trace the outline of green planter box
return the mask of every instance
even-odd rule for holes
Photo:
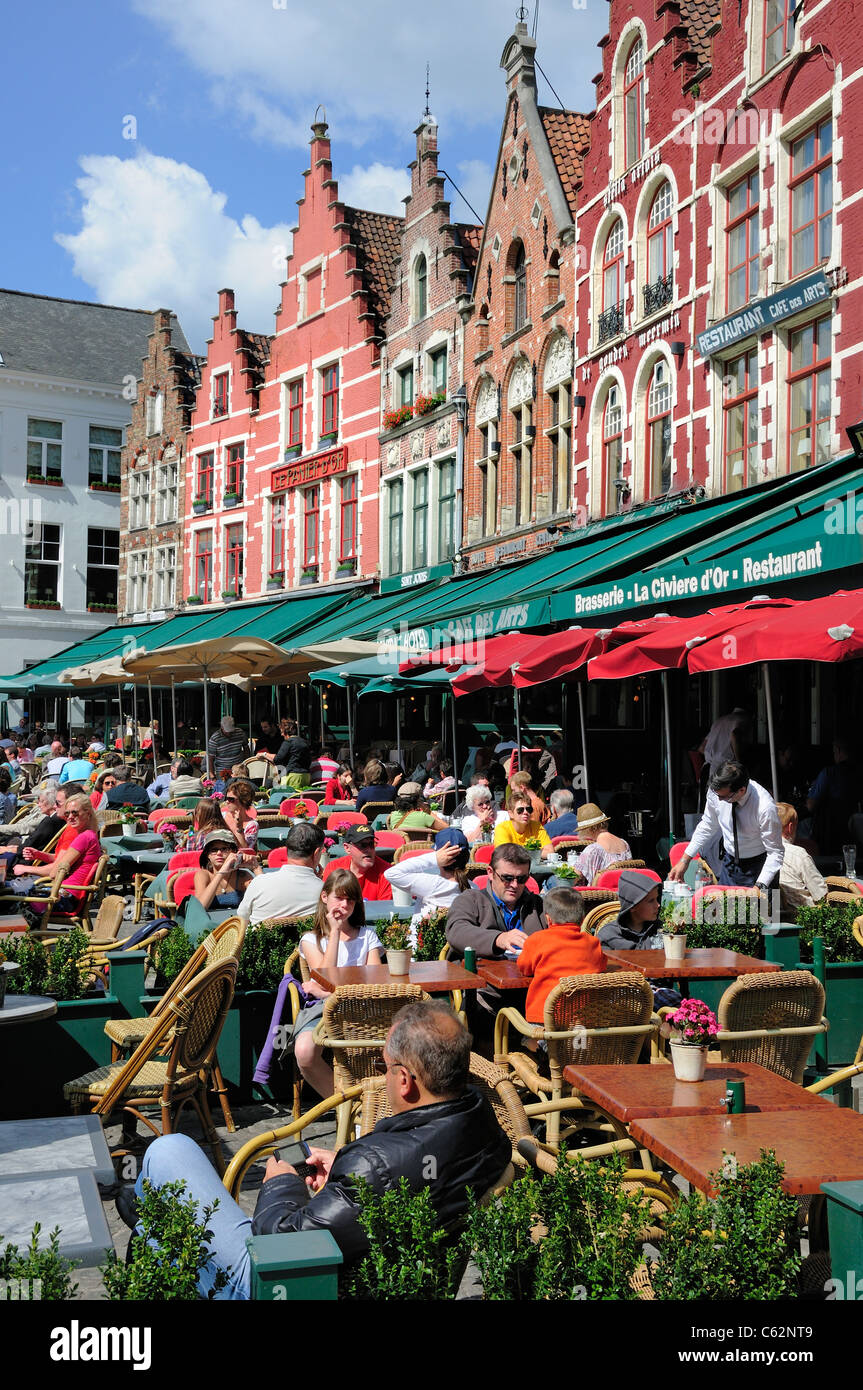
[[[863,961],[859,962],[826,965],[826,996],[825,1013],[830,1025],[826,1038],[827,1057],[831,1067],[840,1067],[853,1062],[863,1029]],[[795,968],[812,971],[812,963],[798,963]],[[808,1061],[814,1064],[814,1049]]]
[[[110,1042],[103,1031],[107,1020],[129,1016],[127,1011],[116,996],[107,994],[86,999],[59,1002],[56,1016],[21,1027],[13,1061],[7,1052],[0,1095],[0,1119],[47,1116],[70,1113],[63,1095],[63,1083],[110,1062]]]

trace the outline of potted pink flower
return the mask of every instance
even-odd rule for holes
[[[667,1015],[661,1027],[662,1034],[670,1039],[672,1062],[677,1079],[684,1081],[703,1081],[708,1048],[718,1033],[717,1015],[700,999],[684,999],[677,1010]]]

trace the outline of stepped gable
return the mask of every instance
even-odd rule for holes
[[[584,159],[590,146],[590,122],[588,117],[578,113],[540,106],[539,112],[570,211],[576,213],[576,194],[583,177]]]
[[[400,254],[400,239],[404,224],[404,218],[343,206],[344,220],[350,230],[352,243],[356,248],[358,265],[362,271],[377,334],[383,336],[390,307],[392,268],[393,262]]]

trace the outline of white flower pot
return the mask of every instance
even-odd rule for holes
[[[662,933],[666,963],[679,963],[684,960],[686,948],[686,933],[673,935]]]
[[[409,973],[409,968],[412,952],[409,948],[404,950],[387,950],[387,964],[391,975],[398,976],[407,976]]]
[[[671,1041],[670,1047],[675,1076],[679,1081],[700,1082],[704,1077],[707,1055],[707,1048]]]
[[[395,907],[412,908],[412,895],[410,890],[393,886],[392,891],[392,902]]]

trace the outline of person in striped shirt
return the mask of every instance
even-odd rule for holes
[[[222,774],[230,771],[235,764],[250,756],[248,740],[241,730],[236,729],[234,718],[225,715],[220,722],[220,729],[211,735],[208,746],[208,758],[211,775],[218,777]]]

